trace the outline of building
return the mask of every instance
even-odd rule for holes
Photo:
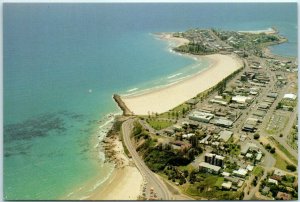
[[[252,97],[244,96],[237,95],[237,96],[232,97],[232,102],[241,103],[239,104],[244,104],[250,102],[253,98]]]
[[[216,165],[222,167],[224,166],[224,161],[225,157],[218,155],[215,156],[214,165]]]
[[[253,132],[257,129],[256,126],[259,120],[254,118],[248,118],[244,124],[242,130],[245,131]]]
[[[223,182],[222,185],[222,189],[230,190],[229,189],[231,188],[232,184],[232,182],[228,181],[227,182]]]
[[[211,123],[218,126],[225,127],[227,128],[232,127],[233,123],[233,122],[227,119],[221,118],[214,118],[216,119],[212,119],[210,123]]]
[[[210,153],[206,153],[205,156],[205,162],[210,164],[214,164],[215,154]]]
[[[253,156],[253,154],[251,153],[247,153],[246,156],[246,158],[251,159]]]
[[[238,170],[234,170],[233,172],[233,176],[234,175],[238,177],[242,177],[242,178],[246,177],[246,176],[248,172],[246,169],[240,168]]]
[[[273,175],[280,177],[281,177],[285,176],[285,172],[279,169],[275,169]]]
[[[224,166],[224,161],[225,157],[218,155],[210,153],[206,153],[205,156],[205,162],[210,164],[222,167]]]
[[[191,120],[199,121],[200,122],[209,123],[210,120],[214,118],[214,115],[213,114],[197,111],[193,111],[195,112],[190,113],[189,118]]]
[[[240,180],[240,179],[236,177],[232,177],[226,176],[223,178],[228,181],[232,182],[232,184],[237,186]]]
[[[297,96],[294,94],[285,94],[283,98],[284,99],[292,100],[296,100]]]
[[[183,138],[187,138],[188,139],[193,136],[195,136],[195,134],[193,133],[188,133],[190,134],[186,134],[182,135]]]
[[[223,106],[227,106],[228,104],[229,103],[224,100],[223,100],[212,99],[208,102],[213,103],[219,104]]]
[[[258,161],[260,161],[262,157],[262,153],[260,152],[258,152],[255,160]]]
[[[211,135],[207,135],[207,136],[198,142],[201,144],[208,144],[208,141],[211,137]]]
[[[254,112],[253,111],[253,115],[263,118],[266,114],[266,112],[264,111],[258,110]]]
[[[233,132],[224,130],[225,131],[221,131],[219,134],[219,138],[217,138],[221,141],[226,142],[230,139],[233,134]]]
[[[278,181],[270,178],[268,179],[268,183],[270,183],[278,185]]]
[[[205,162],[201,162],[199,165],[199,170],[202,171],[203,171],[215,174],[219,174],[221,170],[221,167],[213,165],[210,164]]]
[[[286,193],[282,192],[279,191],[277,194],[276,199],[281,200],[291,200],[292,198],[291,194]]]
[[[226,172],[222,172],[221,175],[225,177],[229,177],[230,175],[230,173]]]
[[[279,93],[272,92],[270,93],[269,94],[268,92],[267,97],[273,98],[277,98],[278,94]]]
[[[246,155],[246,154],[249,150],[252,151],[257,151],[258,153],[259,149],[254,143],[248,143],[245,145],[243,144],[241,148],[241,153],[242,155]]]
[[[246,169],[249,171],[253,171],[254,167],[255,166],[249,165],[247,165]]]

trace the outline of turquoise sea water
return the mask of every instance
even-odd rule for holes
[[[168,43],[155,38],[151,33],[173,31],[183,31],[192,27],[217,28],[235,30],[255,30],[266,29],[273,26],[277,27],[281,33],[289,39],[288,43],[272,47],[272,51],[278,54],[293,56],[297,56],[297,11],[296,4],[151,4],[5,4],[3,9],[4,17],[3,29],[4,33],[4,179],[4,199],[58,199],[66,196],[77,190],[84,190],[82,198],[86,196],[110,174],[113,165],[103,163],[103,154],[97,150],[97,138],[104,135],[110,119],[106,114],[120,112],[112,99],[112,93],[132,93],[138,90],[171,83],[183,77],[196,72],[207,66],[207,60],[197,66],[194,60],[170,52]]]

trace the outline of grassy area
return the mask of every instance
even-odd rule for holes
[[[168,127],[174,124],[173,121],[164,120],[154,119],[148,119],[147,122],[151,127],[157,130],[160,130]]]
[[[276,160],[276,162],[275,167],[285,171],[290,172],[290,171],[286,169],[286,166],[289,164],[284,160],[283,160],[279,155],[275,153],[274,155],[273,153],[273,155]]]
[[[224,182],[224,178],[222,177],[218,177],[217,181],[215,182],[215,186],[219,188],[222,188],[222,183]]]
[[[277,147],[278,148],[292,161],[297,165],[298,163],[297,159],[291,154],[290,155],[290,151],[289,153],[286,148],[282,146],[279,142],[272,137],[268,137],[270,141],[272,141]]]
[[[253,171],[253,174],[256,176],[262,176],[264,172],[264,171],[263,167],[259,166],[256,166]]]

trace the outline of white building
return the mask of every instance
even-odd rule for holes
[[[237,103],[244,104],[252,100],[252,97],[244,96],[237,95],[237,96],[232,97],[232,101]]]
[[[296,100],[297,96],[294,94],[285,94],[283,98],[283,99]]]
[[[233,183],[229,181],[227,182],[223,182],[222,184],[222,188],[225,189],[229,190],[231,188],[232,184]]]
[[[278,185],[278,181],[270,178],[268,179],[268,183],[270,183]]]
[[[238,169],[240,170],[235,170],[233,171],[233,175],[240,177],[245,177],[247,175],[248,171],[248,170],[241,168]]]
[[[214,115],[213,114],[197,111],[195,111],[191,113],[190,112],[189,119],[193,120],[207,123],[213,118],[214,118]]]

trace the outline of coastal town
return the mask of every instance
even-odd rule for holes
[[[297,112],[298,90],[297,76],[298,68],[297,59],[274,55],[268,50],[269,46],[286,42],[285,38],[279,35],[275,28],[259,32],[244,32],[226,31],[215,29],[200,29],[196,28],[185,32],[169,33],[163,33],[158,36],[163,40],[182,41],[173,49],[178,53],[202,57],[234,58],[236,67],[231,72],[209,88],[203,89],[199,86],[198,93],[183,102],[179,102],[176,106],[168,106],[161,103],[160,110],[156,106],[140,111],[134,109],[134,101],[141,102],[138,96],[131,98],[114,95],[114,99],[123,111],[123,116],[118,117],[111,132],[119,138],[109,135],[105,141],[111,143],[108,139],[114,138],[121,142],[131,165],[136,166],[143,177],[143,182],[138,199],[145,200],[298,200],[298,116]],[[111,157],[116,154],[111,151],[113,147],[106,146],[106,153]],[[188,94],[178,88],[177,94]],[[117,158],[113,159],[119,165],[123,166]],[[164,102],[172,102],[172,96],[165,95],[171,99]],[[146,101],[143,108],[147,108]],[[155,103],[154,99],[148,101]],[[211,80],[205,80],[208,84]],[[159,93],[164,93],[162,89]]]

